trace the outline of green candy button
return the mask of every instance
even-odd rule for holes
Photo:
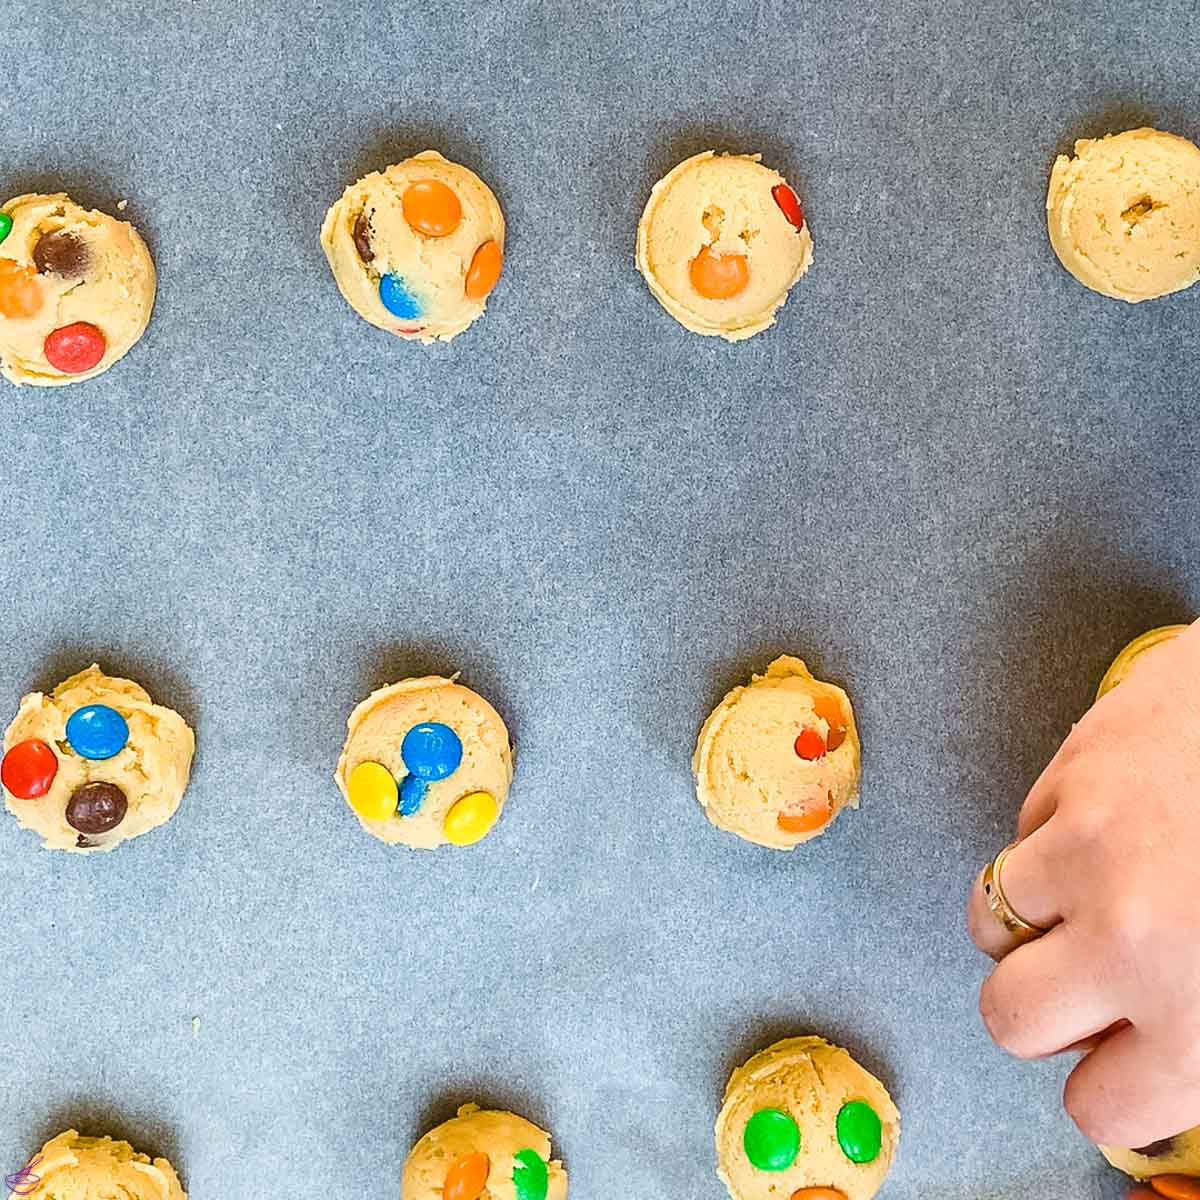
[[[860,1101],[850,1101],[842,1107],[837,1117],[836,1126],[838,1141],[843,1152],[850,1161],[859,1164],[866,1164],[874,1161],[880,1153],[882,1140],[882,1124],[878,1115],[867,1103]]]
[[[12,230],[13,222],[12,217],[5,213],[0,213],[0,242],[4,241]]]
[[[546,1163],[533,1149],[521,1149],[514,1157],[515,1161],[513,1179],[517,1200],[545,1200],[548,1192],[548,1169]]]
[[[746,1155],[753,1166],[764,1171],[783,1171],[790,1167],[796,1158],[800,1147],[800,1130],[790,1114],[778,1109],[770,1108],[757,1111],[746,1124],[743,1137],[743,1143]]]

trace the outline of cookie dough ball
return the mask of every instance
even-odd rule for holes
[[[757,1054],[731,1074],[715,1129],[718,1174],[734,1200],[871,1200],[888,1174],[899,1137],[899,1113],[883,1085],[850,1057],[849,1053],[814,1036],[783,1040]]]
[[[1200,148],[1183,138],[1146,127],[1098,139],[1076,141],[1074,159],[1060,154],[1052,170],[1047,205],[1050,240],[1060,261],[1082,284],[1104,295],[1133,303],[1181,291],[1200,280]]]
[[[657,301],[684,327],[701,335],[722,337],[731,342],[742,341],[770,327],[793,285],[807,270],[813,258],[813,242],[797,197],[781,175],[761,164],[759,155],[716,155],[710,150],[683,161],[654,186],[638,227],[636,261]]]
[[[76,1130],[68,1130],[47,1142],[20,1174],[20,1181],[9,1179],[12,1194],[30,1200],[188,1200],[172,1164],[164,1158],[155,1158],[136,1152],[128,1142],[81,1136]]]
[[[1102,1153],[1113,1166],[1138,1180],[1147,1180],[1166,1175],[1170,1175],[1200,1178],[1200,1127],[1137,1149],[1101,1147]]]
[[[480,696],[451,678],[431,676],[406,680],[378,690],[355,708],[348,721],[348,735],[336,769],[337,785],[367,831],[384,842],[429,850],[448,843],[463,846],[479,841],[492,829],[503,808],[513,776],[513,755],[507,727],[492,706]]]
[[[0,768],[6,805],[21,826],[41,835],[45,848],[87,853],[109,850],[166,822],[174,814],[187,787],[195,744],[193,732],[177,712],[154,703],[144,689],[128,679],[109,677],[95,664],[59,684],[49,696],[39,693],[26,694],[4,736],[4,756]]]
[[[1121,651],[1104,676],[1098,688],[1096,699],[1098,700],[1126,679],[1136,663],[1145,653],[1164,642],[1171,640],[1186,629],[1187,625],[1171,625],[1151,630],[1135,639]]]
[[[405,339],[429,343],[451,340],[481,315],[502,270],[506,223],[494,194],[476,174],[433,151],[426,151],[353,183],[328,211],[321,232],[321,243],[342,295],[363,319]]]
[[[86,211],[61,192],[53,195],[27,194],[9,201],[0,208],[0,371],[11,383],[56,386],[89,379],[106,371],[132,348],[148,326],[155,299],[156,271],[148,249],[132,225],[98,211]]]
[[[523,1118],[507,1111],[480,1109],[476,1104],[461,1106],[457,1116],[425,1134],[413,1148],[404,1166],[400,1200],[567,1200],[567,1174],[561,1163],[551,1159],[551,1136]]]
[[[702,727],[692,761],[699,801],[712,823],[758,845],[788,850],[823,833],[844,806],[857,807],[860,772],[860,745],[850,700],[842,689],[814,678],[800,658],[781,656],[747,686],[732,689]]]

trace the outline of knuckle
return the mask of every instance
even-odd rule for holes
[[[1030,1058],[1035,1056],[1031,1048],[1026,1025],[993,974],[980,989],[979,1002],[979,1012],[985,1027],[995,1043],[1007,1052],[1018,1058]]]

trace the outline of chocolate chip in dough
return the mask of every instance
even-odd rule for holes
[[[83,834],[101,834],[111,830],[121,823],[127,813],[127,799],[121,788],[109,782],[91,782],[76,789],[67,805],[66,818],[70,825]]]
[[[375,257],[371,242],[371,233],[369,219],[364,209],[357,217],[353,228],[353,239],[359,255],[364,263],[371,263]]]
[[[51,274],[70,279],[82,277],[87,271],[90,257],[86,243],[74,233],[59,231],[43,235],[34,247],[33,258],[39,272],[43,274]]]
[[[76,844],[77,848],[94,848],[97,844],[82,834],[77,835]]]
[[[1162,1157],[1172,1152],[1175,1148],[1175,1137],[1169,1137],[1151,1143],[1143,1147],[1135,1149],[1131,1152],[1145,1157],[1154,1158]]]

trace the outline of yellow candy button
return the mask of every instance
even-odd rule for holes
[[[397,809],[399,792],[398,786],[390,771],[380,763],[367,761],[358,764],[350,774],[347,786],[350,805],[359,816],[367,820],[384,820],[392,816]]]
[[[499,816],[499,806],[492,794],[482,791],[477,791],[464,796],[455,803],[447,814],[444,824],[444,831],[448,840],[455,845],[464,846],[477,842],[487,835]]]

